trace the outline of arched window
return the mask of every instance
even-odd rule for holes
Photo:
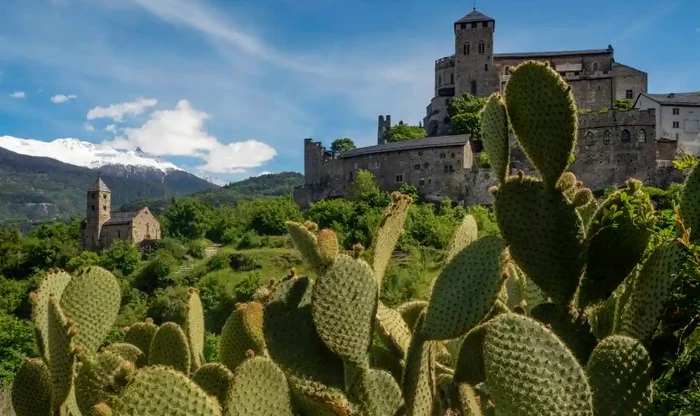
[[[470,43],[468,42],[466,43],[465,43],[463,47],[463,51],[464,55],[469,55],[470,53]]]
[[[643,129],[642,128],[639,132],[638,141],[641,143],[646,143],[647,138],[646,137],[646,131]]]
[[[441,76],[438,76],[438,86],[441,86],[442,85],[442,81]]]
[[[595,145],[595,139],[593,133],[590,131],[588,131],[585,136],[585,145],[587,146],[591,146]]]
[[[478,45],[478,53],[480,54],[484,54],[485,52],[485,45],[483,41],[480,41]]]
[[[510,73],[510,66],[505,66],[504,71],[504,75],[509,75]]]
[[[604,145],[608,145],[610,142],[611,133],[609,130],[605,130],[604,134],[603,135],[603,143]]]
[[[599,70],[599,63],[596,61],[597,62],[593,62],[593,67],[592,65],[593,71],[594,72],[598,72]]]
[[[631,136],[628,130],[626,130],[626,129],[622,131],[620,139],[622,143],[629,143],[631,140]]]

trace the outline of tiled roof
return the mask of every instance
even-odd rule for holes
[[[609,49],[599,49],[595,50],[584,50],[562,51],[553,51],[531,52],[505,53],[500,53],[494,54],[494,58],[516,58],[539,57],[550,57],[565,56],[588,55],[597,55],[610,53],[612,51]]]
[[[495,20],[474,9],[473,11],[466,15],[455,23],[469,23],[476,22],[491,21],[495,21]]]
[[[102,179],[98,177],[98,179],[93,183],[91,185],[88,190],[90,191],[94,191],[111,192],[109,188],[107,186],[102,180]]]
[[[644,93],[640,94],[645,96],[658,103],[665,105],[697,106],[700,106],[700,92],[688,92],[684,93],[655,94]]]
[[[349,150],[342,155],[341,158],[347,158],[376,153],[400,151],[434,147],[438,147],[464,145],[469,141],[470,135],[465,134],[463,135],[439,136],[423,138],[423,139],[410,140],[371,146]]]
[[[110,214],[110,219],[102,225],[104,226],[128,224],[132,219],[138,215],[140,211],[133,211],[129,212],[114,212]]]

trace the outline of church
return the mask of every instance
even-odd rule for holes
[[[139,211],[125,212],[111,212],[111,191],[99,176],[97,180],[87,189],[86,217],[81,224],[81,242],[83,250],[92,251],[97,251],[108,248],[116,241],[121,240],[129,241],[137,245],[147,241],[161,239],[161,228],[159,222],[146,206]]]

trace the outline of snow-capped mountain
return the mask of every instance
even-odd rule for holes
[[[124,151],[118,150],[108,145],[91,143],[72,138],[62,138],[47,142],[31,139],[25,139],[8,136],[0,136],[0,147],[21,154],[38,157],[48,157],[65,163],[94,169],[98,169],[107,166],[116,165],[154,170],[158,170],[166,174],[172,171],[182,171],[184,170],[169,162],[160,160],[146,154],[139,149],[130,151]]]

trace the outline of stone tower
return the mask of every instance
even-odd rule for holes
[[[378,118],[378,124],[377,145],[381,145],[386,143],[386,137],[388,132],[391,127],[391,116],[386,114],[386,119],[382,114]]]
[[[455,40],[455,71],[456,75],[455,96],[460,96],[466,92],[479,97],[486,97],[499,88],[499,78],[497,69],[493,64],[493,55],[495,20],[475,9],[454,24]]]
[[[102,226],[110,219],[111,199],[111,191],[101,179],[98,174],[97,180],[87,189],[86,214],[86,220],[83,241],[84,250],[94,250],[99,249]]]

